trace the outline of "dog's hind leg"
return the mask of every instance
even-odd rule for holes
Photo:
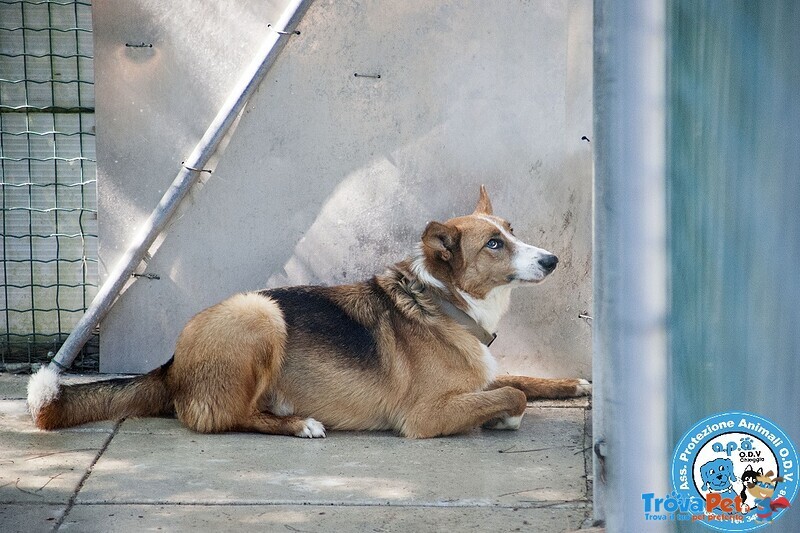
[[[425,438],[462,433],[491,421],[501,420],[506,422],[505,429],[517,429],[527,406],[525,395],[518,389],[510,387],[504,387],[489,391],[458,394],[443,398],[420,402],[420,407],[416,408],[405,421],[400,431],[404,436],[414,438]]]
[[[175,357],[167,378],[177,417],[189,428],[202,433],[216,433],[235,430],[259,431],[269,433],[283,433],[295,429],[291,434],[303,431],[302,420],[295,424],[284,424],[263,419],[259,414],[263,398],[274,385],[281,368],[286,338],[286,327],[280,310],[275,302],[261,295],[250,293],[237,295],[198,314],[186,325],[177,342]]]
[[[560,399],[591,395],[591,385],[588,381],[581,379],[555,379],[508,375],[499,375],[485,390],[491,390],[507,386],[515,388],[524,392],[528,400],[543,399]]]
[[[254,412],[251,417],[241,421],[231,429],[235,431],[258,432],[267,434],[284,435],[311,438],[324,438],[326,435],[324,426],[319,422],[312,418],[308,418],[304,419],[296,416],[287,416],[281,417],[268,412]]]

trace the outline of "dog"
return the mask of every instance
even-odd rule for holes
[[[37,427],[50,430],[106,419],[174,415],[187,427],[201,433],[254,432],[314,438],[326,436],[326,430],[391,430],[404,437],[425,438],[463,433],[479,426],[495,429],[518,429],[528,400],[565,398],[591,394],[588,380],[497,375],[496,362],[488,349],[501,316],[508,310],[511,288],[539,284],[558,266],[556,255],[518,240],[508,222],[495,214],[484,186],[473,214],[427,225],[414,255],[365,282],[331,287],[301,286],[238,294],[193,316],[180,334],[173,357],[167,363],[145,375],[64,386],[53,366],[45,366],[28,381],[28,408]]]
[[[704,464],[700,467],[701,477],[703,482],[702,489],[719,493],[732,498],[736,495],[734,490],[732,484],[737,478],[734,473],[734,469],[732,461],[726,458],[717,458]]]
[[[737,479],[732,461],[727,458],[718,458],[707,462],[700,467],[701,478],[703,482],[701,490],[720,494],[722,498],[734,499],[737,495],[732,485]]]

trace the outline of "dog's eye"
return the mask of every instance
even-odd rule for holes
[[[486,247],[492,249],[501,249],[504,245],[503,241],[498,239],[491,239],[486,243]]]

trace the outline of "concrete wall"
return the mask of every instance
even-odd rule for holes
[[[206,184],[196,189],[154,253],[145,271],[159,275],[159,280],[139,279],[126,290],[101,326],[101,370],[142,373],[170,357],[178,331],[194,313],[236,291],[299,283],[333,284],[364,279],[412,251],[426,222],[472,212],[480,183],[487,184],[497,213],[511,220],[519,237],[559,254],[561,265],[545,286],[518,290],[492,350],[504,369],[549,376],[590,376],[590,326],[576,316],[591,308],[591,145],[580,138],[592,131],[591,81],[592,1],[583,0],[538,2],[316,1],[247,108]],[[267,25],[282,11],[281,3],[208,1],[199,13],[194,2],[135,1],[95,6],[101,271],[112,267],[130,237],[154,207],[256,47]],[[153,48],[125,48],[125,42],[153,43]],[[355,77],[353,73],[380,74],[380,79]]]

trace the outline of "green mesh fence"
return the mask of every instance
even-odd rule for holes
[[[86,1],[0,1],[0,166],[1,226],[3,247],[0,296],[0,313],[5,326],[0,332],[0,369],[10,370],[49,359],[48,352],[56,352],[95,295],[97,284],[97,228],[94,117],[93,52],[91,28],[91,3]],[[80,368],[93,370],[97,365],[97,338],[86,347],[74,365]]]

